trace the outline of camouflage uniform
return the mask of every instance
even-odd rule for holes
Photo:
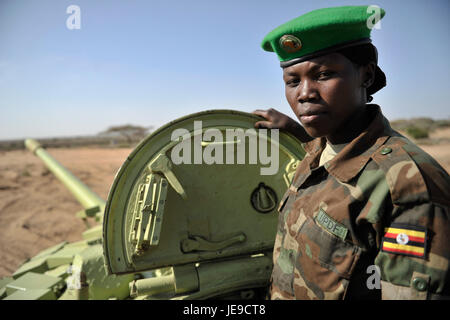
[[[366,111],[373,117],[370,126],[349,144],[330,161],[319,167],[319,159],[326,143],[325,138],[316,139],[304,145],[307,155],[298,168],[291,185],[280,202],[278,227],[273,254],[274,267],[271,280],[271,299],[367,299],[372,298],[395,299],[439,299],[450,295],[449,263],[450,255],[450,223],[449,219],[450,185],[449,175],[437,162],[411,142],[392,129],[377,105],[366,105]],[[381,272],[381,291],[376,287],[376,268]],[[375,285],[375,289],[369,289],[367,283]]]

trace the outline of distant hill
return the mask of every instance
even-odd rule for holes
[[[404,119],[399,119],[391,121],[390,122],[391,125],[395,130],[403,132],[414,139],[424,139],[429,138],[430,134],[431,133],[439,129],[442,129],[450,127],[450,119],[442,120],[436,120],[429,118],[423,117],[418,118]]]
[[[128,124],[122,125],[112,126],[101,132],[96,135],[88,136],[80,136],[60,138],[50,138],[38,139],[43,146],[52,148],[63,147],[97,146],[108,147],[134,147],[144,138],[150,133],[153,127],[144,127]],[[398,119],[390,121],[392,127],[396,130],[422,144],[436,144],[445,141],[450,141],[450,135],[442,130],[450,127],[450,119],[444,119],[436,120],[424,117],[419,118],[403,119]],[[16,139],[14,140],[0,140],[0,150],[5,150],[24,149],[24,139]],[[435,131],[444,132],[444,134],[433,135]]]
[[[109,147],[134,147],[144,138],[149,134],[152,127],[143,127],[127,124],[126,125],[112,126],[96,135],[88,136],[79,136],[59,138],[60,137],[50,138],[45,138],[37,139],[43,147],[57,148],[62,147],[66,148],[71,147],[94,146]],[[24,139],[15,139],[13,140],[0,140],[0,150],[7,150],[24,149]]]

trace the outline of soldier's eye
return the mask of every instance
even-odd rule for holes
[[[332,76],[333,72],[329,71],[323,71],[319,73],[317,77],[320,81],[321,80],[327,79]]]
[[[293,87],[297,86],[299,84],[300,80],[296,78],[292,78],[294,79],[291,79],[287,81],[286,82],[286,86]]]

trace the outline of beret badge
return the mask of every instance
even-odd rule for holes
[[[293,53],[298,51],[301,50],[302,46],[301,40],[292,35],[284,35],[280,38],[279,43],[281,48],[285,51],[289,53]]]

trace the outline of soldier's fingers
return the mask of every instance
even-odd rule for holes
[[[267,113],[268,113],[267,110],[264,110],[258,109],[256,110],[255,110],[251,113],[254,114],[259,115],[265,117],[266,117]]]
[[[273,122],[273,116],[270,112],[270,110],[256,110],[252,113],[261,116],[267,120],[271,122]]]
[[[256,122],[254,126],[256,127],[254,128],[270,128],[268,129],[272,128],[272,123],[269,121],[260,121]]]

